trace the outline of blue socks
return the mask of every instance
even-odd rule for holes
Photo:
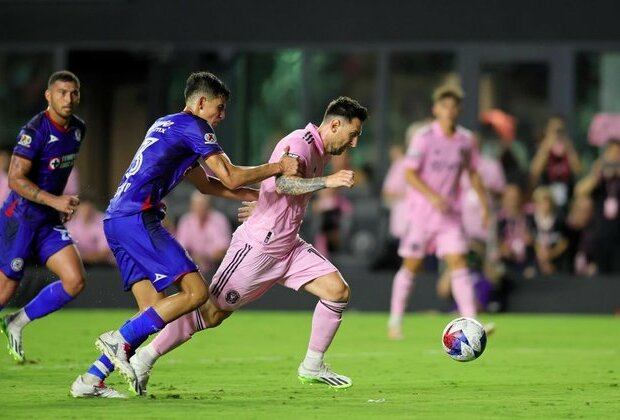
[[[36,297],[25,306],[24,310],[28,318],[32,320],[40,318],[59,309],[72,300],[74,298],[66,292],[62,286],[62,282],[59,280],[43,288]]]
[[[91,374],[97,377],[103,382],[110,374],[114,370],[114,366],[106,355],[101,355],[98,360],[94,362],[92,366],[88,369],[87,373]]]
[[[166,324],[152,307],[149,307],[143,312],[128,322],[125,323],[119,330],[120,333],[133,350],[135,349],[145,341],[148,336],[162,329]]]

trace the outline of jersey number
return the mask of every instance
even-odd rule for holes
[[[146,149],[158,141],[159,139],[151,137],[147,137],[143,142],[137,151],[129,167],[124,176],[124,180],[118,188],[114,196],[115,198],[119,196],[123,193],[127,191],[131,185],[130,178],[138,172],[141,167],[143,163],[143,154]]]

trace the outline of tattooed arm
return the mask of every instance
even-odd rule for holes
[[[26,199],[36,203],[48,206],[68,215],[73,214],[79,203],[79,199],[75,196],[61,195],[63,196],[57,196],[44,191],[27,177],[32,167],[32,161],[13,154],[9,169],[9,187],[18,194]]]
[[[307,178],[303,178],[292,176],[281,176],[276,179],[277,192],[288,195],[299,195],[309,193],[326,188],[333,188],[344,187],[351,188],[354,184],[354,175],[353,171],[347,170],[341,170],[331,175],[323,177]]]

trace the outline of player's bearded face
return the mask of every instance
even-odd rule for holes
[[[362,123],[358,118],[354,118],[350,123],[343,119],[338,119],[339,123],[336,128],[332,127],[334,134],[333,138],[326,146],[327,153],[334,155],[340,155],[345,152],[348,148],[352,148],[356,147],[359,136],[361,135]]]
[[[225,117],[226,101],[225,97],[219,96],[218,97],[210,98],[205,97],[201,98],[198,110],[198,116],[202,118],[208,122],[212,127],[216,127]]]
[[[50,110],[62,118],[67,119],[71,117],[80,101],[80,92],[76,83],[64,81],[56,81],[46,90],[45,94]]]

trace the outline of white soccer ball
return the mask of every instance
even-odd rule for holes
[[[477,321],[471,318],[462,317],[450,321],[445,328],[442,335],[442,344],[446,353],[455,360],[462,362],[472,361],[479,357],[485,350],[487,338],[486,333],[482,325]]]

